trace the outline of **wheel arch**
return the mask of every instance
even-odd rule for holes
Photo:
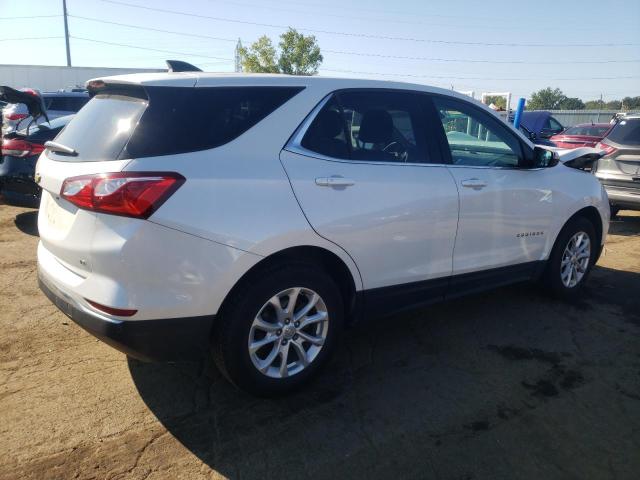
[[[548,255],[550,255],[557,242],[560,235],[564,228],[577,218],[584,218],[590,222],[593,225],[596,232],[598,243],[598,257],[595,261],[599,258],[601,251],[601,247],[603,243],[603,237],[604,225],[599,210],[594,206],[587,206],[578,210],[566,220],[555,236],[554,240]]]
[[[345,309],[345,323],[350,324],[360,310],[360,296],[357,292],[358,279],[355,279],[348,265],[335,253],[325,248],[317,246],[306,245],[291,247],[273,253],[265,257],[245,272],[226,295],[219,310],[223,315],[225,306],[231,298],[243,288],[246,282],[261,272],[279,264],[296,263],[309,263],[320,266],[335,280],[342,296]]]

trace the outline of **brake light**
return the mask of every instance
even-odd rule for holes
[[[14,113],[10,113],[5,116],[6,119],[14,121],[16,120],[20,120],[25,118],[29,115],[28,114]]]
[[[133,316],[138,311],[133,309],[122,309],[111,307],[105,306],[87,299],[85,299],[89,304],[98,310],[102,311],[108,314],[116,316],[127,317]]]
[[[610,145],[603,141],[600,141],[600,142],[596,144],[595,148],[604,151],[606,155],[609,155],[613,153],[618,149]]]
[[[32,155],[39,155],[44,149],[43,145],[31,143],[25,140],[17,139],[3,139],[2,143],[1,154],[18,157],[24,157]]]
[[[79,176],[66,179],[63,183],[60,194],[64,198],[78,207],[84,209],[102,213],[146,219],[162,205],[185,181],[185,177],[173,172],[121,172],[113,173]]]

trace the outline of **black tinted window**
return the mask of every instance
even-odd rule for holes
[[[314,152],[331,157],[345,159],[349,158],[349,151],[347,143],[345,139],[345,125],[341,110],[334,96],[316,117],[311,124],[301,143],[303,147]]]
[[[379,91],[381,92],[351,92],[341,93],[339,97],[341,102],[346,122],[347,139],[351,147],[351,159],[358,160],[394,162],[425,162],[425,156],[422,148],[418,148],[418,130],[417,125],[420,121],[420,102],[416,100],[417,96],[411,94]]]
[[[619,121],[613,128],[606,138],[611,140],[614,142],[625,145],[640,145],[640,118],[628,119]]]
[[[354,160],[411,163],[425,161],[425,157],[422,139],[417,132],[421,132],[420,121],[421,112],[419,96],[408,93],[381,91],[350,91],[340,93],[326,105],[314,120],[302,141],[302,147],[322,154],[338,158],[348,158]]]
[[[213,148],[230,142],[252,127],[303,89],[296,87],[214,87],[192,88],[170,87],[148,87],[149,105],[144,113],[121,158],[134,158],[182,153]]]

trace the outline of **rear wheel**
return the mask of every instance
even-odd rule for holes
[[[342,329],[343,315],[343,302],[338,288],[328,274],[314,266],[303,264],[292,264],[261,271],[254,275],[240,287],[226,303],[214,329],[213,342],[213,355],[218,367],[229,380],[239,387],[254,394],[265,396],[277,395],[299,387],[316,374],[328,358]]]
[[[543,279],[545,286],[549,288],[552,293],[560,297],[570,298],[579,293],[587,278],[596,259],[599,246],[593,224],[585,218],[579,216],[568,223],[559,234],[549,259]]]

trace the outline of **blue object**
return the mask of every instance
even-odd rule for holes
[[[514,125],[515,128],[518,129],[520,125],[520,122],[521,116],[525,106],[525,99],[521,97],[518,101],[518,104],[515,112]]]

